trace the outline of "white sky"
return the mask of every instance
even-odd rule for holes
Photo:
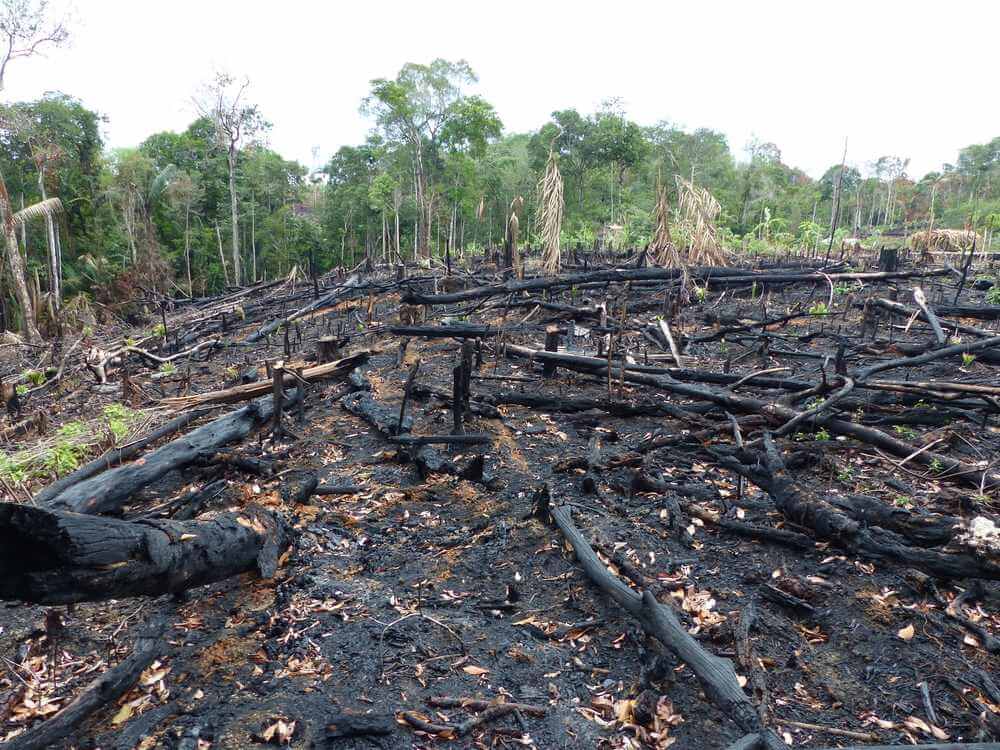
[[[110,118],[105,134],[111,147],[136,145],[153,131],[184,129],[194,116],[189,98],[217,67],[251,77],[251,97],[274,124],[269,144],[285,156],[315,167],[342,145],[361,142],[369,125],[357,112],[371,77],[393,77],[404,62],[426,62],[435,57],[466,58],[481,77],[476,90],[496,106],[508,132],[537,129],[553,110],[571,107],[590,113],[606,98],[621,96],[631,117],[643,125],[666,119],[691,127],[706,126],[725,132],[738,158],[751,134],[780,146],[784,161],[817,176],[840,159],[844,136],[849,136],[848,162],[861,166],[885,153],[912,158],[909,174],[918,176],[956,158],[959,148],[1000,135],[1000,97],[996,96],[998,64],[991,38],[1000,26],[1000,4],[992,0],[785,2],[666,2],[475,2],[273,2],[214,0],[74,0],[73,45],[41,59],[15,61],[8,69],[6,99],[33,99],[48,90],[63,90]]]

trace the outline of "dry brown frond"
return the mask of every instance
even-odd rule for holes
[[[558,168],[554,153],[550,151],[545,173],[538,186],[539,196],[539,212],[541,227],[541,236],[543,248],[543,272],[547,275],[558,275],[560,268],[560,237],[564,206],[563,191],[563,180]]]
[[[32,219],[43,216],[51,216],[63,212],[63,206],[59,198],[50,198],[27,207],[13,214],[11,217],[14,227],[18,227],[26,223]]]
[[[911,248],[925,254],[931,252],[955,252],[968,250],[975,246],[979,248],[983,248],[983,239],[979,234],[971,230],[941,229],[916,231],[908,237]]]
[[[679,197],[678,207],[681,225],[688,237],[687,262],[694,265],[728,266],[728,255],[718,242],[716,223],[722,207],[706,188],[701,188],[677,175],[676,180]]]
[[[656,229],[652,240],[649,246],[649,253],[654,263],[659,266],[678,268],[685,266],[676,246],[673,242],[670,231],[669,205],[666,188],[658,174],[656,190],[657,199],[655,210]]]

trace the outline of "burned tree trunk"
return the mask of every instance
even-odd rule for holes
[[[270,397],[251,403],[244,407],[209,423],[176,440],[170,442],[141,459],[130,464],[108,471],[69,487],[52,499],[48,506],[53,509],[92,514],[119,514],[125,502],[139,490],[164,476],[171,470],[183,468],[198,461],[201,456],[213,453],[225,445],[244,439],[255,429],[267,423],[273,417],[273,402]],[[286,396],[286,400],[294,400],[295,396]]]
[[[78,696],[52,717],[2,745],[2,750],[39,750],[52,747],[61,740],[71,735],[79,724],[101,707],[113,702],[130,689],[139,679],[143,672],[167,648],[162,636],[166,629],[166,618],[157,618],[145,626],[137,638],[133,652],[117,665],[109,669],[98,677]]]
[[[250,571],[269,578],[276,571],[278,555],[290,544],[292,531],[281,517],[258,507],[208,516],[195,521],[147,520],[132,522],[13,504],[0,504],[0,599],[17,600],[39,604],[60,604],[144,595],[152,596],[174,593]]]

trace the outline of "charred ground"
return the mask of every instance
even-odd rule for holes
[[[142,451],[137,459],[246,404],[198,404],[200,395],[251,381],[271,392],[264,363],[283,362],[287,372],[312,366],[318,349],[355,360],[304,385],[291,375],[282,398],[291,402],[277,439],[264,408],[248,416],[248,432],[131,491],[112,515],[134,526],[229,513],[237,522],[259,511],[286,523],[271,577],[265,564],[203,586],[170,585],[160,597],[105,598],[92,587],[72,608],[9,602],[0,619],[0,735],[16,747],[107,670],[150,641],[155,652],[123,694],[85,716],[60,742],[74,748],[242,748],[265,742],[301,747],[533,746],[538,747],[722,747],[762,731],[760,742],[810,747],[999,739],[997,552],[988,531],[996,512],[998,431],[996,309],[987,306],[974,274],[911,263],[881,278],[850,275],[877,269],[878,258],[858,257],[851,268],[800,258],[770,260],[752,269],[693,269],[690,285],[650,269],[566,269],[558,284],[505,282],[485,265],[445,272],[390,269],[321,278],[315,286],[276,283],[167,309],[152,341],[132,331],[110,330],[59,350],[5,347],[6,372],[51,369],[47,383],[22,382],[21,415],[4,433],[10,455],[50,443],[58,426],[90,419],[116,403],[129,407],[128,436],[110,436],[119,446],[199,407],[205,411]],[[585,572],[559,518],[571,523],[616,579],[670,607],[704,652],[730,660],[754,717],[711,697],[693,671]],[[62,532],[32,537],[11,510],[0,517],[5,545],[4,586],[56,571],[76,560],[56,551]],[[2,498],[59,519],[74,484],[46,497],[42,476],[6,475]],[[912,448],[911,455],[844,434],[841,423],[870,428]],[[913,302],[917,286],[941,319],[943,343]],[[460,429],[470,444],[408,445],[405,437],[454,435]],[[806,415],[782,435],[786,412],[751,409],[754,400]],[[83,359],[96,348],[108,372],[102,385]],[[525,353],[545,349],[547,339],[564,360]],[[879,374],[865,370],[894,360],[907,361]],[[107,560],[86,573],[107,581]],[[151,552],[132,545],[129,566]],[[405,420],[398,417],[411,372]],[[955,353],[911,361],[951,346]],[[264,544],[269,527],[247,542]]]

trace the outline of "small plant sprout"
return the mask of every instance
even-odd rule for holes
[[[31,384],[37,387],[45,383],[46,379],[44,372],[36,370],[30,370],[25,373],[25,376]]]
[[[152,336],[158,338],[162,338],[166,336],[166,326],[162,323],[158,323],[153,327],[152,332]]]
[[[929,468],[933,473],[938,474],[942,472],[943,468],[943,465],[939,458],[934,457],[929,463]]]
[[[1000,277],[993,280],[993,286],[988,291],[986,295],[986,300],[988,304],[995,305],[1000,305]]]
[[[902,425],[897,425],[892,429],[899,435],[904,438],[909,440],[917,437],[917,432],[912,428]]]
[[[165,374],[174,374],[177,370],[176,366],[171,362],[166,362],[161,364],[159,368],[159,372]]]
[[[694,294],[696,299],[699,303],[703,303],[707,300],[708,292],[707,286],[694,285]]]
[[[912,506],[912,499],[905,495],[897,495],[894,499],[894,504],[898,507],[908,509]]]
[[[830,441],[831,437],[830,433],[826,429],[822,428],[815,433],[816,439],[820,441]]]
[[[829,315],[829,310],[825,302],[818,302],[809,308],[808,312],[813,315]]]
[[[103,411],[103,415],[108,428],[115,440],[120,441],[129,433],[130,427],[137,417],[136,412],[121,404],[116,403],[105,406]]]
[[[969,367],[975,362],[976,358],[975,354],[967,353],[962,353],[962,359],[963,367]]]

